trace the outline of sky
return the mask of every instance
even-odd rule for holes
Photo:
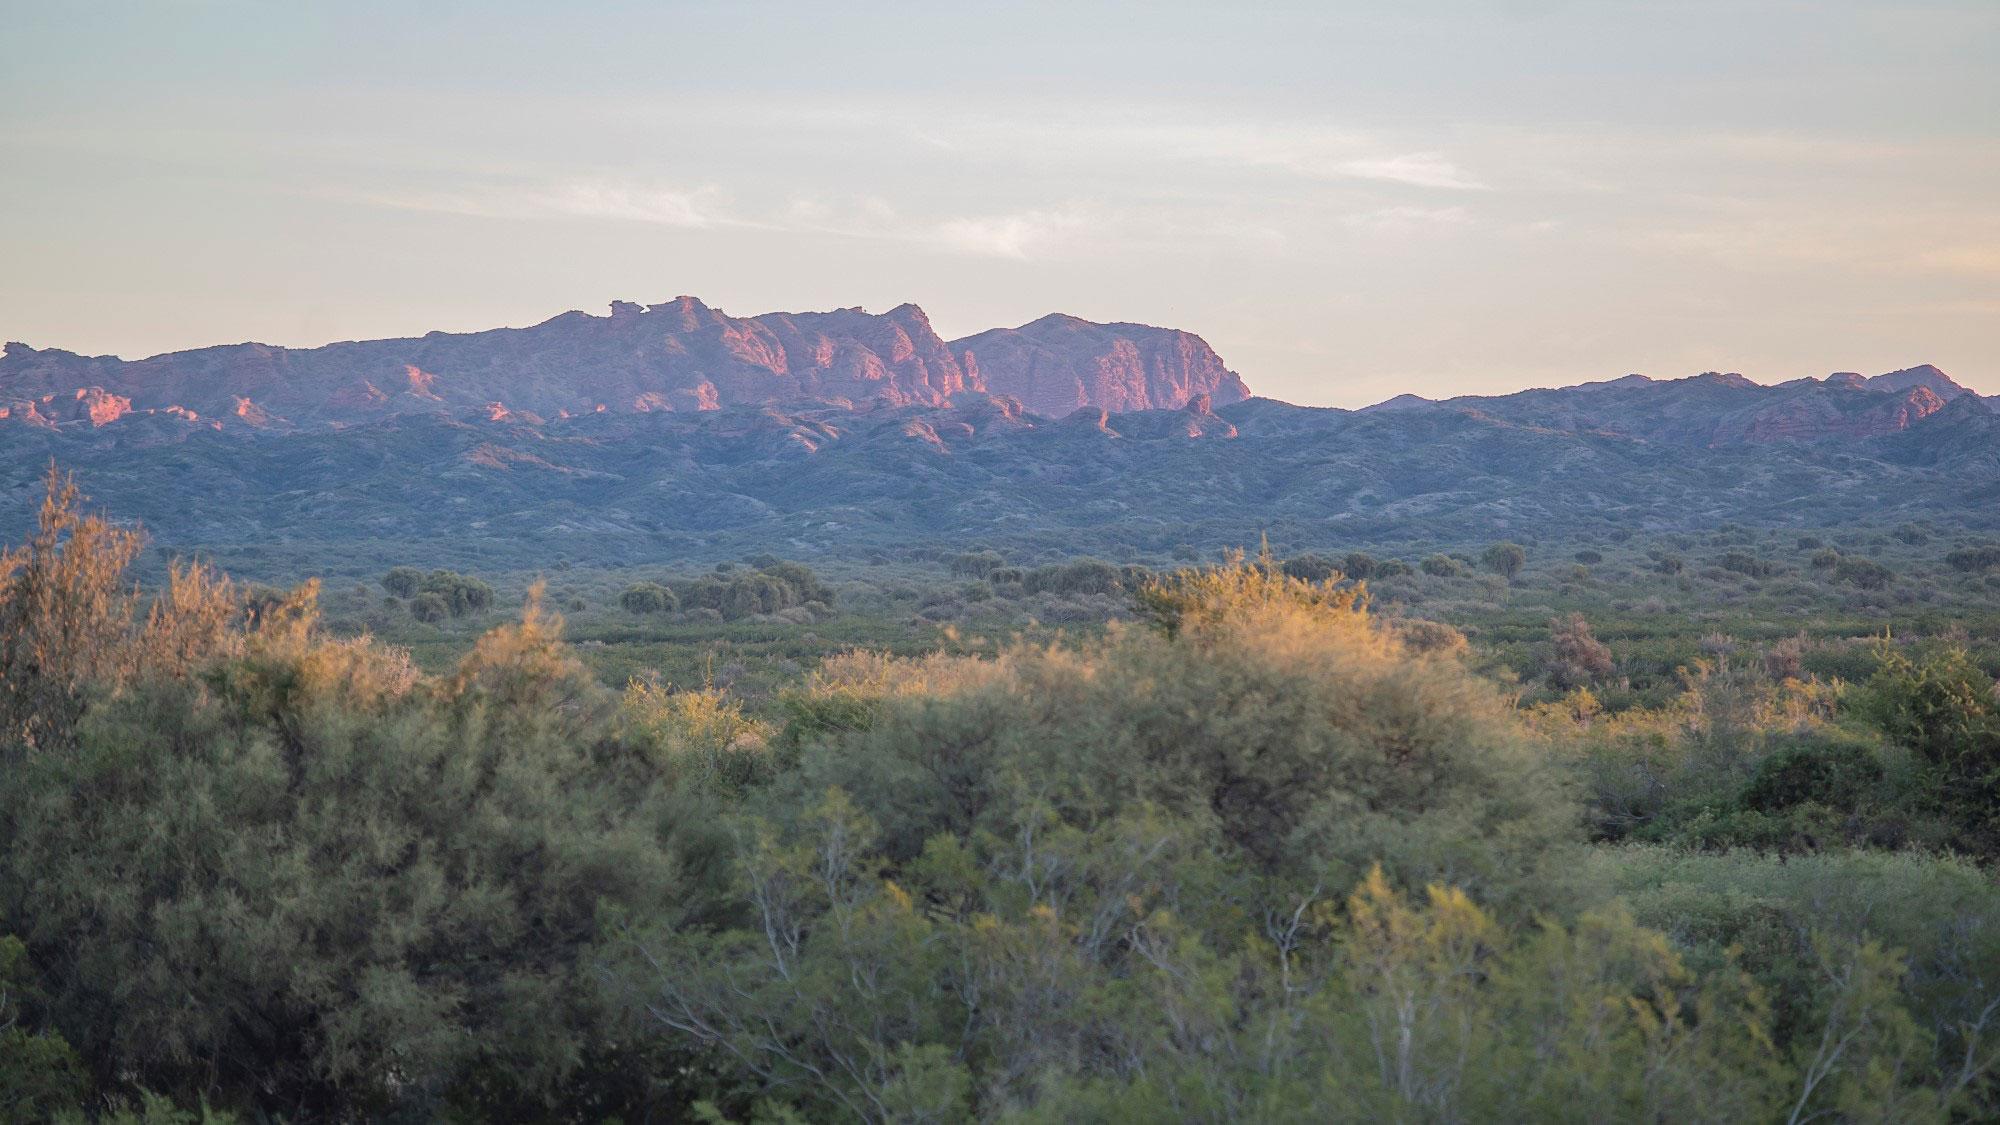
[[[1761,381],[1934,363],[1982,393],[2000,394],[2000,0],[1535,0],[1276,3],[545,3],[0,0],[0,339],[127,358],[245,339],[288,345],[537,323],[564,310],[692,294],[735,315],[917,302],[947,339],[1059,312],[1180,327],[1203,335],[1256,392],[1296,402],[1353,407],[1407,392],[1439,397],[1618,377],[1736,370]]]

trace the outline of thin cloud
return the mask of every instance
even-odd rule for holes
[[[561,184],[544,195],[527,199],[530,206],[542,206],[554,213],[589,218],[615,219],[678,227],[701,228],[729,221],[717,211],[717,192],[710,188],[689,192],[587,182]]]
[[[577,218],[623,221],[690,229],[745,223],[725,212],[720,191],[713,187],[685,190],[604,181],[572,180],[541,184],[490,185],[437,191],[423,190],[388,192],[373,190],[336,194],[340,197],[373,206],[496,219],[522,220]]]
[[[957,254],[1017,260],[1039,257],[1085,226],[1101,225],[1105,218],[1089,219],[1074,208],[1037,208],[999,214],[936,218],[906,216],[881,197],[824,198],[796,197],[764,214],[730,209],[719,188],[707,187],[691,190],[614,181],[566,180],[542,184],[520,184],[438,191],[347,193],[341,198],[376,206],[518,221],[577,219],[631,222],[682,229],[747,228],[774,232],[913,243]]]
[[[1369,157],[1342,161],[1333,166],[1332,171],[1345,176],[1421,187],[1457,190],[1488,190],[1489,186],[1475,178],[1453,162],[1436,153],[1409,153],[1384,157]]]
[[[1949,272],[1988,277],[2000,277],[2000,244],[1990,245],[1960,245],[1924,252],[1918,259],[1922,265]]]
[[[1342,216],[1341,223],[1353,231],[1380,234],[1408,234],[1467,227],[1473,223],[1473,216],[1467,208],[1455,206],[1445,207],[1394,206]]]
[[[933,240],[945,249],[969,254],[1018,260],[1026,260],[1084,225],[1080,217],[1072,213],[1035,210],[1012,214],[955,219],[936,224],[932,231]]]

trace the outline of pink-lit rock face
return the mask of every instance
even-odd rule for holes
[[[368,420],[380,414],[438,410],[475,413],[498,401],[514,412],[554,416],[594,412],[603,403],[612,411],[703,410],[738,404],[840,399],[938,405],[967,386],[950,351],[914,305],[877,316],[857,310],[735,318],[685,297],[651,307],[621,302],[607,318],[571,312],[530,328],[343,343],[299,351],[249,343],[170,354],[133,362],[11,345],[0,359],[0,396],[28,401],[102,391],[93,402],[102,425],[135,411],[173,406],[243,424],[303,428]]]
[[[1726,426],[1718,430],[1714,444],[1817,441],[1832,438],[1868,438],[1901,431],[1944,408],[1945,400],[1927,387],[1917,383],[1901,394],[1869,395],[1873,402],[1852,405],[1827,396],[1792,397],[1750,416],[1740,427]]]
[[[1251,394],[1244,383],[1200,337],[1183,331],[1131,324],[1099,324],[1061,315],[1052,315],[1014,329],[997,329],[952,342],[964,370],[977,373],[989,392],[1017,397],[1030,411],[1059,417],[1088,406],[1115,412],[1151,409],[1177,409],[1204,394],[1217,406],[1244,400]]]
[[[440,401],[440,397],[434,390],[435,376],[422,370],[414,364],[405,364],[405,372],[408,388],[407,393],[414,397],[434,402]]]
[[[111,394],[98,387],[77,389],[76,397],[83,408],[84,414],[93,426],[102,426],[110,424],[132,412],[132,403],[128,397]]]

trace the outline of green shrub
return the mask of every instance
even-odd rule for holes
[[[1423,558],[1420,566],[1424,574],[1439,577],[1454,577],[1464,573],[1464,569],[1459,562],[1444,554],[1438,553]]]
[[[1083,831],[1141,800],[1179,816],[1212,817],[1221,842],[1263,868],[1363,874],[1378,857],[1408,886],[1445,873],[1499,905],[1561,893],[1552,868],[1577,823],[1547,765],[1520,741],[1491,690],[1453,659],[1415,656],[1361,609],[1355,590],[1301,582],[1254,563],[1208,571],[1184,572],[1147,588],[1140,608],[1158,629],[1122,631],[1083,649],[1019,647],[957,695],[887,700],[867,731],[830,743],[807,761],[817,787],[840,786],[881,824],[886,852],[900,862],[914,857],[937,833],[1011,832],[1029,797],[1009,778],[1028,777],[1064,796],[1053,811]]]
[[[382,587],[392,596],[404,599],[412,598],[421,588],[424,578],[424,573],[416,568],[407,566],[400,566],[390,569],[380,580]]]
[[[1028,593],[1047,593],[1073,595],[1117,594],[1127,589],[1127,576],[1122,569],[1100,560],[1082,559],[1073,562],[1047,565],[1035,568],[1025,575],[1024,585]]]
[[[481,580],[447,570],[434,570],[424,577],[419,586],[421,594],[434,595],[443,602],[450,616],[458,617],[485,612],[493,606],[494,593],[491,587]]]
[[[1279,566],[1283,573],[1291,577],[1314,583],[1326,582],[1343,573],[1343,568],[1331,560],[1316,554],[1306,554],[1287,559]],[[1352,573],[1352,577],[1360,578],[1366,576]]]
[[[450,604],[443,594],[428,591],[418,594],[409,604],[409,609],[413,618],[421,622],[436,623],[446,620],[451,616]]]
[[[1961,548],[1948,553],[1945,557],[1946,563],[1954,569],[1966,572],[1977,572],[2000,568],[2000,544],[1985,544]]]
[[[1006,559],[998,553],[990,550],[956,554],[947,561],[948,569],[955,575],[980,578],[985,578],[995,570],[1006,565]]]
[[[668,841],[667,792],[641,752],[616,741],[613,704],[531,608],[522,624],[489,633],[446,679],[425,682],[398,651],[319,637],[305,603],[241,636],[219,638],[195,661],[148,662],[124,692],[101,697],[78,718],[70,750],[16,762],[1,790],[0,905],[48,972],[52,1021],[95,1071],[191,1103],[216,1090],[259,1113],[318,1103],[349,1117],[394,1112],[486,1116],[607,1081],[587,1097],[626,1096],[592,1066],[622,1049],[615,1015],[602,1004],[589,967],[604,910],[675,910],[689,878]]]
[[[1878,671],[1855,700],[1856,710],[1882,729],[1891,741],[1912,751],[1927,766],[1938,803],[1956,815],[1966,835],[1966,843],[1990,855],[2000,848],[2000,701],[1996,701],[1994,679],[1977,666],[1963,648],[1949,647],[1918,655],[1892,650],[1883,654]]]
[[[1774,563],[1745,552],[1728,552],[1717,563],[1725,570],[1751,577],[1769,577],[1778,572]]]
[[[1872,560],[1851,556],[1841,556],[1834,566],[1833,580],[1872,590],[1886,588],[1894,578],[1893,572],[1885,566]]]
[[[1525,549],[1518,544],[1510,542],[1501,542],[1489,546],[1481,556],[1481,560],[1488,569],[1511,580],[1517,575],[1525,564],[1527,557]]]
[[[621,593],[619,600],[621,607],[629,613],[644,615],[676,612],[679,607],[679,599],[670,588],[654,583],[636,583]]]
[[[48,1028],[33,1026],[47,1021],[30,1018],[37,1014],[24,1010],[30,1005],[45,1007],[47,998],[31,974],[25,946],[13,935],[0,934],[0,1121],[17,1122],[51,1120],[61,1112],[80,1108],[89,1096],[91,1084],[81,1058],[61,1035]]]
[[[1778,812],[1810,801],[1840,811],[1850,811],[1883,777],[1883,769],[1870,744],[1852,737],[1794,737],[1773,747],[1742,794],[1747,807],[1762,812]]]

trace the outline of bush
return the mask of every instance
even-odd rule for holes
[[[385,573],[380,581],[383,588],[392,596],[404,599],[412,598],[420,589],[424,579],[424,573],[416,568],[407,566],[398,566]]]
[[[1285,560],[1280,568],[1284,574],[1307,582],[1320,583],[1332,580],[1343,573],[1342,568],[1331,560],[1316,554],[1305,554]],[[1362,575],[1352,575],[1358,578]]]
[[[1527,558],[1525,549],[1518,544],[1510,542],[1501,542],[1488,547],[1482,555],[1481,560],[1488,569],[1511,580],[1516,576],[1525,564]]]
[[[82,1107],[90,1091],[90,1080],[80,1057],[61,1035],[45,1027],[37,1028],[25,1006],[42,1004],[47,1000],[30,974],[25,947],[16,936],[0,934],[0,1121],[24,1122],[54,1119],[61,1112]]]
[[[491,587],[481,580],[446,570],[434,570],[424,577],[419,587],[421,595],[433,595],[442,601],[450,617],[458,617],[484,612],[493,606],[494,593]]]
[[[733,620],[754,615],[775,613],[799,603],[799,591],[792,585],[770,574],[758,572],[738,577],[728,585],[722,608],[725,619]]]
[[[521,624],[486,634],[448,677],[426,681],[400,651],[320,634],[310,585],[249,624],[231,587],[199,570],[176,571],[141,625],[122,575],[125,539],[54,490],[43,527],[61,534],[9,559],[0,600],[0,654],[47,633],[28,581],[106,592],[87,629],[66,631],[93,646],[32,673],[17,663],[6,670],[8,724],[0,734],[0,914],[19,933],[45,987],[47,1023],[98,1076],[190,1104],[215,1093],[260,1117],[314,1108],[332,1119],[512,1116],[555,1098],[641,1116],[667,1063],[642,1060],[596,986],[591,964],[603,922],[613,913],[691,908],[699,871],[674,849],[670,792],[640,746],[621,741],[614,702],[559,644],[552,624],[532,605]],[[67,1073],[55,1038],[7,1036],[1,1057],[17,1072],[27,1051],[42,1076]],[[624,1076],[601,1067],[624,1056]]]
[[[1885,1019],[1911,1018],[1925,1034],[1924,1058],[1903,1060],[1906,1077],[1946,1083],[1959,1072],[1969,1047],[1974,1058],[1991,1058],[1991,1041],[1965,1040],[1964,1033],[1981,1025],[1981,1011],[2000,994],[2000,892],[1981,868],[1967,861],[1908,853],[1833,852],[1783,856],[1740,851],[1702,856],[1671,848],[1625,847],[1595,851],[1587,862],[1631,908],[1642,924],[1668,928],[1696,967],[1736,963],[1755,977],[1775,1007],[1777,1048],[1811,1055],[1838,995],[1822,969],[1840,969],[1827,955],[1871,940],[1904,953],[1907,971],[1898,982],[1902,1011],[1892,998],[1877,1011]]]
[[[763,568],[738,574],[732,566],[728,580],[712,575],[673,583],[670,592],[676,595],[679,607],[693,614],[711,610],[722,620],[738,620],[747,616],[773,614],[802,605],[831,606],[836,595],[806,566],[789,562],[772,562]]]
[[[1126,575],[1123,570],[1109,563],[1094,559],[1079,559],[1071,562],[1038,567],[1025,574],[1024,587],[1031,594],[1093,595],[1122,593],[1126,590]]]
[[[1006,565],[1006,559],[996,552],[989,550],[963,553],[952,556],[947,562],[951,574],[968,577],[985,578],[995,570]]]
[[[791,588],[791,604],[811,604],[834,605],[835,595],[831,588],[825,585],[809,567],[795,562],[775,562],[760,569],[762,574]]]
[[[1851,811],[1882,778],[1884,771],[1869,743],[1850,737],[1795,736],[1773,746],[1742,794],[1746,807],[1761,812],[1778,812],[1809,802],[1840,811]]]
[[[1613,657],[1608,647],[1596,640],[1588,623],[1581,614],[1572,614],[1566,619],[1557,619],[1550,623],[1553,652],[1548,668],[1552,685],[1566,691],[1601,682],[1609,678],[1614,669]]]
[[[1875,675],[1856,699],[1856,710],[1881,728],[1891,741],[1912,751],[1928,768],[1938,802],[1958,817],[1968,844],[1989,855],[2000,850],[2000,702],[1996,702],[1994,680],[1977,666],[1963,648],[1945,648],[1917,657],[1898,651],[1885,652]]]
[[[1777,568],[1774,563],[1745,552],[1727,552],[1717,563],[1722,569],[1746,576],[1760,578],[1769,577],[1777,573]]]
[[[212,1087],[261,1092],[267,1107],[329,1097],[371,1111],[469,1100],[493,1110],[564,1088],[592,1055],[616,1047],[615,1021],[597,1001],[588,963],[603,908],[671,905],[684,884],[664,838],[656,777],[608,740],[611,705],[532,610],[521,625],[487,635],[447,681],[423,686],[405,658],[360,642],[320,642],[305,623],[249,638],[245,654],[218,667],[205,690],[172,683],[127,695],[87,719],[75,753],[47,763],[8,799],[17,828],[0,880],[8,904],[65,987],[55,1004],[65,1034],[104,1069],[189,1099]]]
[[[1958,549],[1950,552],[1945,557],[1946,563],[1954,569],[1965,572],[1978,572],[2000,568],[2000,544],[1986,544]]]
[[[416,620],[428,623],[442,622],[451,616],[450,604],[443,595],[435,592],[424,592],[416,596],[409,604],[410,613]]]
[[[1408,651],[1417,654],[1432,654],[1446,656],[1462,656],[1469,650],[1469,640],[1461,630],[1448,624],[1419,618],[1404,617],[1385,620],[1384,627],[1390,630]]]
[[[1854,585],[1863,589],[1874,590],[1886,588],[1894,578],[1893,572],[1881,564],[1868,559],[1850,556],[1842,556],[1835,565],[1833,575],[1835,581]]]
[[[1590,549],[1576,551],[1573,557],[1576,561],[1585,565],[1596,565],[1602,562],[1604,557],[1601,552]]]
[[[636,583],[621,593],[619,600],[621,607],[629,613],[644,615],[676,612],[679,607],[679,599],[671,589],[655,583]]]
[[[1454,559],[1441,553],[1428,556],[1419,564],[1424,574],[1439,577],[1454,577],[1464,573],[1464,568]]]
[[[1239,564],[1211,571],[1185,572],[1147,587],[1139,603],[1153,630],[1122,630],[1080,650],[1017,646],[996,666],[994,676],[955,696],[889,703],[869,729],[808,759],[815,785],[844,788],[882,826],[885,849],[898,862],[909,860],[937,833],[1004,832],[1030,811],[1007,778],[1029,776],[1068,795],[1052,811],[1084,831],[1142,800],[1178,816],[1209,818],[1226,846],[1269,869],[1335,871],[1358,878],[1380,856],[1404,884],[1416,886],[1446,870],[1498,904],[1557,893],[1559,878],[1530,887],[1516,871],[1546,872],[1575,826],[1544,765],[1519,741],[1494,693],[1453,659],[1415,656],[1363,610],[1356,590],[1294,580],[1267,565]],[[919,787],[896,779],[933,778]]]

